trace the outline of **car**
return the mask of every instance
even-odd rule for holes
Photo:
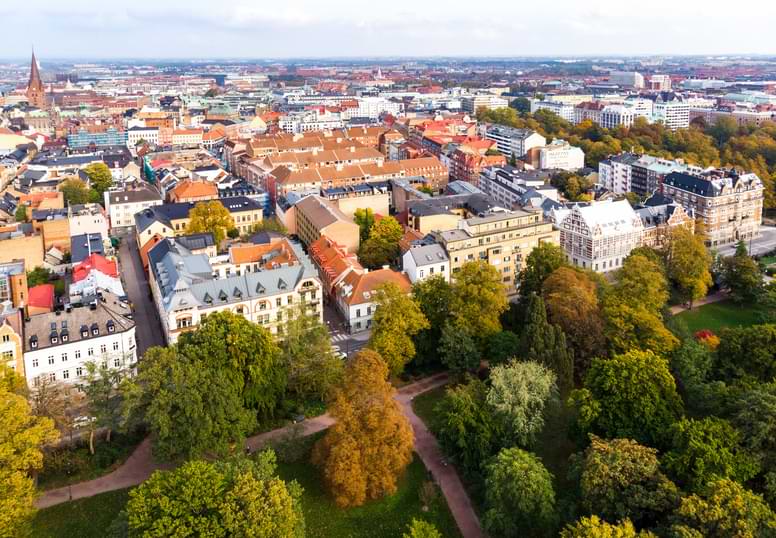
[[[340,351],[336,351],[334,355],[342,360],[346,360],[347,358],[347,354],[344,354],[346,353]]]

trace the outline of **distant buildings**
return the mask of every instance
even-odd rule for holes
[[[470,114],[474,114],[481,108],[491,109],[504,108],[509,106],[509,101],[501,97],[490,94],[486,94],[482,95],[477,95],[461,96],[461,104],[462,110]]]
[[[487,139],[495,141],[498,151],[508,159],[512,157],[521,158],[533,148],[547,145],[545,137],[534,131],[529,129],[517,129],[500,125],[492,124],[486,126],[484,135]]]
[[[548,145],[536,148],[534,149],[538,152],[539,168],[545,170],[556,170],[575,171],[585,167],[584,163],[585,155],[582,149],[578,147],[572,146],[564,140],[556,139]]]
[[[634,72],[618,71],[611,71],[609,74],[609,82],[618,86],[636,89],[642,89],[645,85],[644,78],[640,73],[633,71]]]
[[[27,101],[29,105],[36,108],[43,109],[47,107],[47,100],[44,85],[40,76],[38,65],[34,52],[32,53],[29,82],[27,86],[26,95]]]
[[[119,191],[109,191],[105,193],[105,206],[109,216],[109,220],[111,229],[123,229],[134,228],[135,224],[135,214],[153,206],[162,204],[162,198],[156,189],[143,181],[135,185],[130,186],[127,190]]]

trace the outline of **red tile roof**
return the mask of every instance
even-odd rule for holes
[[[73,282],[78,282],[88,277],[88,276],[92,270],[97,270],[108,276],[117,277],[118,275],[117,263],[114,261],[110,261],[98,253],[94,253],[75,266],[73,270],[73,274],[72,278]]]
[[[29,296],[28,301],[28,305],[32,307],[45,308],[49,310],[53,310],[54,304],[54,284],[43,284],[29,288],[28,293]]]

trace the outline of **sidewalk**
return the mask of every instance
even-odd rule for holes
[[[697,307],[726,300],[729,298],[727,293],[719,291],[715,293],[707,296],[693,303],[693,310]],[[690,309],[685,305],[678,305],[670,307],[670,312],[673,316]]]

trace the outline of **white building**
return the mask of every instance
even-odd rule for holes
[[[624,194],[632,191],[632,164],[638,160],[641,156],[633,153],[624,153],[606,159],[599,162],[599,168],[598,185],[603,188],[617,194]]]
[[[649,89],[659,91],[670,91],[672,87],[671,79],[669,75],[659,74],[653,74],[649,80]]]
[[[533,114],[540,110],[549,110],[565,120],[573,123],[575,120],[575,105],[560,102],[548,101],[543,101],[536,99],[531,99],[531,113]]]
[[[620,268],[624,260],[632,250],[642,244],[643,222],[626,200],[585,204],[578,204],[568,209],[559,209],[554,212],[556,225],[560,230],[560,244],[569,262],[576,266],[598,272],[608,272]]]
[[[640,73],[633,71],[613,71],[609,73],[609,81],[611,84],[615,84],[619,86],[637,89],[645,88],[644,78]]]
[[[381,286],[387,283],[393,283],[403,292],[409,294],[411,290],[411,283],[407,275],[387,268],[370,271],[351,271],[341,280],[335,286],[333,293],[335,304],[341,314],[345,318],[347,326],[349,332],[354,333],[370,329],[375,311],[377,307],[375,302],[377,292]]]
[[[158,145],[160,140],[158,128],[138,127],[132,127],[127,130],[127,147],[132,148],[136,147],[141,140],[150,143],[148,144]]]
[[[389,113],[394,116],[401,116],[404,112],[404,107],[403,103],[394,101],[381,97],[363,97],[358,99],[358,108],[354,115],[358,117],[364,117],[372,119],[378,119],[384,113]]]
[[[104,211],[98,203],[84,205],[70,206],[69,211],[69,227],[71,236],[76,236],[84,234],[100,234],[104,238],[109,238],[109,227],[108,220]]]
[[[196,328],[206,316],[216,312],[227,311],[240,315],[276,334],[293,308],[304,302],[309,312],[317,315],[322,322],[322,287],[314,267],[300,245],[284,239],[266,244],[231,246],[229,254],[212,256],[204,252],[195,253],[176,239],[168,238],[155,245],[149,252],[149,281],[155,303],[160,316],[163,333],[168,344],[175,343],[182,332]]]
[[[690,105],[679,96],[674,94],[670,97],[659,97],[654,104],[653,113],[653,122],[662,122],[667,128],[672,130],[689,128],[690,119]]]
[[[501,207],[509,209],[520,203],[529,191],[535,191],[545,197],[555,201],[558,201],[558,193],[556,188],[549,184],[549,173],[531,170],[523,171],[511,166],[503,167],[488,167],[481,170],[479,181],[479,186],[482,191],[487,194]]]
[[[490,94],[486,94],[482,95],[474,95],[462,96],[461,101],[461,106],[464,111],[474,115],[480,108],[492,109],[503,108],[509,107],[509,102],[508,100],[498,96]]]
[[[92,361],[110,368],[133,368],[137,361],[135,333],[135,325],[129,305],[121,301],[114,295],[105,292],[102,298],[89,305],[71,308],[63,312],[54,312],[32,316],[24,324],[24,350],[25,372],[29,384],[32,388],[39,383],[42,375],[56,382],[77,383],[86,375],[86,363]]]
[[[623,105],[608,105],[602,109],[600,116],[600,123],[601,127],[611,129],[619,127],[631,127],[635,119],[635,115],[633,110]]]
[[[539,165],[540,169],[558,169],[570,171],[578,170],[584,167],[584,161],[585,155],[582,149],[578,147],[572,146],[564,140],[559,139],[555,139],[552,143],[539,149]]]
[[[653,115],[654,101],[645,98],[634,96],[626,98],[623,104],[631,110],[635,117],[643,117],[650,121],[651,121]]]
[[[546,146],[546,138],[535,131],[528,129],[519,129],[493,124],[486,126],[484,136],[485,138],[496,142],[499,152],[508,159],[514,156],[519,159],[526,154],[531,148]]]
[[[445,281],[449,282],[450,278],[450,263],[448,255],[442,247],[438,244],[434,244],[419,246],[412,246],[402,257],[403,269],[412,283],[437,275],[442,275]]]
[[[141,181],[138,185],[128,190],[111,192],[107,191],[104,193],[105,205],[108,215],[110,228],[113,230],[118,229],[129,229],[135,226],[135,214],[152,206],[161,205],[163,202],[160,194],[151,185]],[[108,237],[107,233],[104,237]]]

